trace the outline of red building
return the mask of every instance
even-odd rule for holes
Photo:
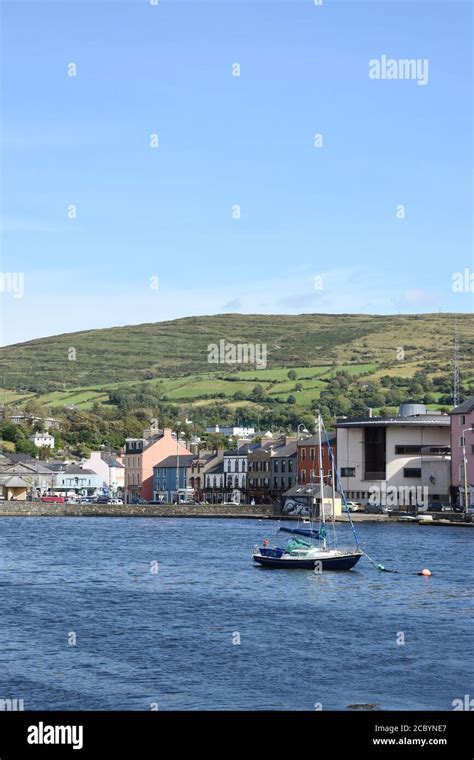
[[[319,453],[318,436],[315,435],[304,439],[300,439],[297,446],[297,459],[298,463],[297,468],[298,483],[301,484],[315,482],[319,480]],[[322,449],[323,473],[325,479],[325,483],[329,483],[332,469],[327,443],[323,440]],[[329,437],[331,448],[336,459],[336,436]]]

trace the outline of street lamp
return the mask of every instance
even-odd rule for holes
[[[182,424],[179,420],[177,420],[176,427],[176,450],[177,460],[176,465],[177,463],[176,472],[176,502],[178,506],[180,504],[179,493],[179,425]],[[188,424],[188,420],[186,418],[184,424]],[[186,500],[186,494],[185,497]]]
[[[463,443],[462,447],[463,457],[463,464],[464,486],[464,513],[467,514],[468,510],[468,494],[467,471],[466,441],[465,433],[470,432],[474,432],[474,427],[470,427],[462,430],[462,439]],[[470,503],[470,497],[469,500]]]
[[[176,456],[177,460],[176,465],[176,503],[179,507],[179,427],[181,421],[177,420],[176,427]]]

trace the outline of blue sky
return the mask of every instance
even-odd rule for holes
[[[330,2],[315,7],[313,0],[234,2],[124,1],[2,1],[2,111],[2,272],[24,274],[23,296],[2,292],[3,344],[81,329],[164,320],[189,315],[240,311],[246,313],[295,313],[310,312],[405,313],[471,310],[472,292],[452,292],[452,274],[474,266],[472,255],[472,4],[446,2]],[[368,79],[368,61],[379,57],[428,59],[429,83]],[[232,205],[240,204],[241,219],[232,219]],[[159,148],[150,148],[150,134],[158,134]],[[315,149],[312,136],[322,134],[323,146]],[[68,219],[68,205],[77,207],[77,219]],[[77,76],[68,77],[69,63],[76,63]],[[405,206],[405,219],[396,218],[398,205]],[[232,64],[240,63],[240,77],[232,76]],[[159,288],[149,287],[156,276]]]

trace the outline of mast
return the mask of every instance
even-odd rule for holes
[[[325,524],[324,497],[324,479],[323,468],[322,445],[322,424],[321,415],[318,411],[318,438],[319,460],[319,469],[320,491],[320,524],[324,526]],[[324,534],[323,541],[323,547],[326,548],[326,537]]]
[[[331,478],[332,500],[332,516],[333,524],[335,521],[335,482],[334,463],[331,457]]]

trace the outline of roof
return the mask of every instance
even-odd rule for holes
[[[313,435],[306,438],[299,440],[297,446],[305,446],[307,445],[312,446],[319,446],[319,439],[318,435]],[[335,444],[336,438],[336,434],[328,435],[330,443],[334,442]],[[324,435],[322,441],[322,445],[324,446],[328,445]]]
[[[218,463],[211,468],[205,473],[206,475],[219,474],[224,474],[224,463],[221,459]]]
[[[296,456],[297,451],[296,446],[296,439],[289,439],[286,443],[281,439],[278,441],[267,441],[257,444],[255,448],[248,452],[250,454],[263,454],[272,457],[285,457]]]
[[[296,456],[297,450],[296,441],[292,441],[285,444],[275,445],[270,451],[270,455],[273,457],[281,457],[285,458],[287,457]]]
[[[172,455],[159,462],[155,465],[153,469],[158,468],[177,468],[177,461],[178,457],[176,455]],[[196,456],[192,454],[188,455],[179,455],[179,467],[186,467],[191,466],[192,462],[196,459]]]
[[[12,472],[19,474],[24,474],[25,472],[29,475],[30,473],[37,474],[53,474],[53,470],[49,467],[40,462],[33,461],[32,463],[28,462],[6,463],[0,460],[0,470]]]
[[[336,423],[336,428],[363,427],[409,426],[450,426],[450,420],[448,415],[412,415],[414,416],[385,418],[379,417],[370,417],[344,421]]]
[[[67,474],[88,474],[92,475],[97,476],[96,472],[90,469],[82,468],[78,465],[72,465],[61,466],[59,465],[54,465],[54,468],[52,467],[56,473]]]
[[[102,451],[101,455],[101,459],[110,467],[124,468],[124,465],[116,459],[114,455],[110,455],[107,453],[103,453]]]
[[[23,453],[8,453],[7,458],[13,463],[20,463],[18,462],[36,464],[36,459],[31,456],[31,455]]]
[[[252,444],[248,444],[241,446],[237,449],[232,450],[224,451],[224,456],[227,457],[245,456],[252,451],[260,447],[260,444],[256,443]]]
[[[28,484],[21,478],[17,476],[0,476],[0,485],[1,485],[13,488],[28,487]]]
[[[448,413],[452,415],[455,414],[468,414],[474,411],[474,396],[472,396],[467,399],[461,404],[457,406]]]

